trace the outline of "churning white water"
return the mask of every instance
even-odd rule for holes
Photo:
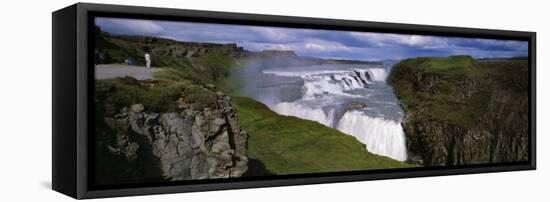
[[[259,87],[257,98],[279,114],[315,121],[354,137],[365,145],[369,152],[389,157],[404,162],[407,158],[405,138],[401,123],[404,114],[398,103],[391,86],[385,83],[389,67],[381,64],[377,65],[352,65],[332,64],[301,67],[291,67],[266,69],[261,72],[265,77],[262,81],[263,87]],[[265,95],[278,95],[279,99],[275,98],[266,102]],[[297,95],[283,99],[287,95]],[[297,78],[300,82],[295,81]]]

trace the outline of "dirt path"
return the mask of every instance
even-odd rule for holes
[[[128,76],[133,77],[139,80],[153,79],[153,75],[162,69],[156,68],[152,68],[148,69],[142,66],[135,66],[119,64],[104,64],[102,65],[97,65],[95,68],[95,79],[106,79],[120,77]]]

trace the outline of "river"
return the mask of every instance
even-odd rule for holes
[[[305,66],[258,68],[250,68],[244,73],[246,82],[242,93],[265,104],[272,110],[282,115],[293,116],[318,122],[326,126],[334,128],[346,134],[353,136],[365,145],[368,151],[376,154],[386,156],[404,162],[407,158],[407,151],[405,143],[405,137],[401,123],[404,113],[395,95],[392,87],[386,83],[387,77],[393,63],[385,63],[383,64],[329,64]]]

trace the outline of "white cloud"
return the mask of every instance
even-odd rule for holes
[[[327,49],[323,46],[318,44],[312,43],[307,43],[305,44],[304,45],[304,46],[306,49],[318,51],[323,51]]]
[[[401,45],[412,46],[420,48],[432,49],[441,48],[445,48],[450,47],[448,43],[447,38],[439,37],[428,36],[416,35],[396,34],[380,33],[356,32],[352,32],[349,34],[360,40],[374,44],[380,47],[397,46]]]
[[[240,45],[247,48],[249,50],[255,51],[270,50],[296,50],[297,46],[294,44],[281,44],[267,43],[253,42],[248,41],[238,44]]]
[[[111,18],[96,18],[96,24],[108,26],[114,29],[122,30],[131,32],[136,33],[144,34],[148,34],[152,35],[161,33],[163,31],[163,27],[150,20],[127,19]]]
[[[315,30],[301,29],[291,28],[273,27],[251,26],[246,26],[245,30],[255,33],[258,37],[260,39],[264,42],[281,43],[297,43],[303,41],[306,36],[311,33],[315,33]]]
[[[265,27],[250,27],[249,29],[255,32],[261,36],[273,42],[287,42],[293,40],[293,38],[289,33],[282,29],[271,28]]]
[[[307,50],[323,52],[326,51],[326,52],[341,51],[348,51],[351,49],[350,48],[338,42],[328,41],[314,39],[310,39],[303,43],[302,42],[302,47]]]

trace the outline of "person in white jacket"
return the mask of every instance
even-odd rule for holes
[[[149,53],[147,51],[144,56],[145,58],[146,64],[146,68],[150,68],[151,62],[151,57]]]

